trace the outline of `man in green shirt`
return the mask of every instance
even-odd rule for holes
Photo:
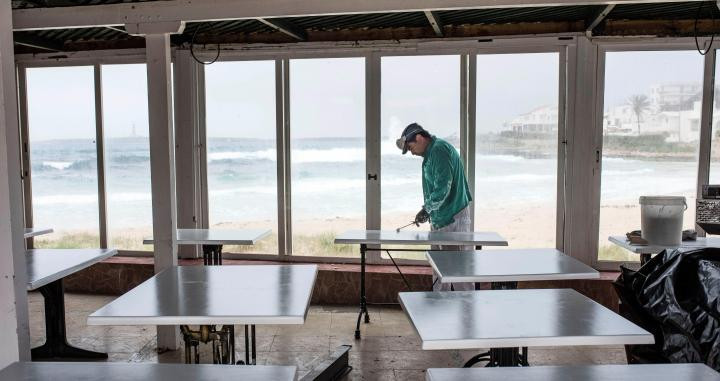
[[[457,151],[452,145],[444,140],[431,135],[417,123],[412,123],[406,127],[396,143],[404,155],[408,150],[414,155],[423,157],[422,170],[422,183],[424,203],[422,209],[416,214],[415,223],[422,223],[430,221],[432,231],[462,232],[471,232],[472,225],[469,206],[472,199],[464,170],[463,164]],[[473,246],[433,246],[433,250],[473,250]],[[453,283],[452,290],[472,290],[475,286],[471,283]],[[450,285],[438,283],[434,278],[433,290],[450,290]]]

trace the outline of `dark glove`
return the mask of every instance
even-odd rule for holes
[[[428,221],[430,216],[429,215],[427,211],[423,208],[416,214],[416,216],[414,221],[417,225],[418,224],[424,223]]]

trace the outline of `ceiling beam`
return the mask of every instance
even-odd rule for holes
[[[119,32],[126,33],[128,32],[124,29],[124,28],[116,26],[106,26],[105,28]]]
[[[603,21],[614,8],[616,4],[610,4],[603,9],[599,11],[588,25],[586,29],[586,33],[587,37],[592,37],[592,33],[595,28]]]
[[[42,37],[31,35],[25,33],[19,34],[15,33],[13,37],[13,40],[15,44],[57,52],[63,50],[63,43],[62,43]]]
[[[291,22],[286,20],[276,19],[271,19],[259,18],[257,20],[274,29],[275,29],[300,41],[307,41],[307,33],[301,28]]]
[[[423,12],[427,10],[448,10],[558,6],[682,2],[703,0],[418,0],[414,1],[400,0],[306,0],[302,1],[292,0],[168,0],[158,1],[63,7],[19,9],[13,10],[13,30],[59,29],[125,25],[129,23],[146,23],[176,21],[196,22],[241,19],[249,19],[375,13],[410,12]]]
[[[441,21],[437,12],[427,10],[423,12],[425,13],[425,15],[433,29],[435,33],[438,37],[443,37],[443,26]]]

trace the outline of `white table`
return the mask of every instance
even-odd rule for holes
[[[495,283],[494,289],[514,288],[511,283],[522,281],[584,279],[599,279],[599,272],[579,261],[555,249],[515,249],[513,250],[492,250],[451,252],[447,251],[431,251],[426,254],[428,261],[443,283],[468,282],[488,282]]]
[[[720,374],[704,364],[644,364],[640,365],[594,365],[572,366],[546,366],[515,368],[431,368],[427,370],[426,381],[455,381],[478,380],[519,381],[544,381],[548,380],[559,381],[668,381],[690,380],[695,381],[720,381]]]
[[[699,249],[711,247],[720,247],[720,237],[716,236],[708,237],[699,237],[695,240],[682,241],[680,246],[664,246],[642,245],[631,244],[627,237],[623,235],[618,236],[610,236],[609,241],[634,253],[640,255],[641,263],[642,265],[651,258],[651,255],[659,253],[664,250],[685,249]]]
[[[295,380],[296,366],[248,366],[196,364],[192,365],[180,364],[122,363],[102,363],[16,362],[0,371],[0,380],[48,381],[61,380],[103,381],[154,380],[188,381],[207,380],[287,381]]]
[[[492,290],[517,289],[517,281],[584,279],[599,279],[599,272],[579,261],[555,249],[517,249],[515,250],[491,250],[454,252],[438,251],[426,253],[429,262],[438,276],[440,282],[448,283],[461,282],[490,282]],[[503,349],[492,349],[471,358],[464,366],[469,367],[478,362],[487,361],[492,366],[500,363],[501,358],[520,358],[520,364],[527,364],[527,348],[523,348],[522,355],[519,348],[505,348]]]
[[[255,324],[304,324],[317,273],[317,265],[247,265],[242,266],[176,266],[166,269],[90,315],[87,321],[89,325],[180,325],[205,324],[246,325],[246,342],[248,337],[247,326],[251,326],[252,349],[246,345],[246,364],[255,364]],[[186,357],[190,354],[186,335]]]
[[[27,289],[32,290],[39,289],[44,298],[45,310],[46,342],[41,346],[31,350],[32,359],[73,358],[107,358],[107,354],[89,351],[70,346],[66,339],[66,332],[64,298],[62,279],[66,276],[86,268],[116,254],[118,250],[112,249],[34,249],[26,251]]]
[[[204,262],[205,265],[222,265],[222,245],[254,245],[260,240],[270,235],[271,230],[265,229],[249,229],[235,230],[213,229],[177,229],[177,245],[202,245]],[[143,239],[143,244],[153,244],[153,237]]]
[[[366,253],[369,245],[471,245],[481,250],[482,246],[508,246],[507,241],[496,232],[434,232],[402,231],[398,232],[394,230],[389,231],[381,230],[350,230],[336,237],[334,241],[335,244],[360,244],[361,275],[360,280],[360,310],[357,321],[355,337],[360,340],[360,324],[363,314],[365,318],[365,323],[369,323],[370,319],[367,307],[365,279]],[[427,251],[425,250],[379,248],[372,250],[393,251]]]
[[[49,234],[55,231],[51,228],[39,228],[33,227],[31,228],[25,228],[24,233],[24,237],[25,239],[30,238],[41,235]]]
[[[651,334],[590,299],[571,289],[530,289],[526,290],[495,290],[455,292],[399,292],[399,301],[422,340],[422,349],[428,350],[525,347],[544,346],[645,344],[651,344],[655,341]],[[519,363],[517,358],[502,358],[498,365],[502,366]]]

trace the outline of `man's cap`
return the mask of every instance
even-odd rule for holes
[[[406,154],[407,150],[408,150],[407,143],[414,141],[416,135],[423,132],[426,132],[423,127],[416,123],[412,123],[405,128],[402,133],[400,138],[396,140],[396,144],[398,148],[402,150],[402,154]]]

